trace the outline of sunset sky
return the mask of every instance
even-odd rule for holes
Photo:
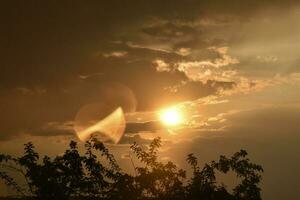
[[[71,139],[80,142],[76,135],[76,126],[84,120],[101,120],[119,107],[123,109],[127,126],[124,135],[118,144],[107,143],[109,147],[116,155],[117,159],[126,170],[133,170],[125,155],[129,152],[129,146],[135,141],[141,144],[148,144],[151,139],[158,136],[162,137],[163,145],[160,154],[162,160],[172,160],[182,168],[188,169],[185,159],[187,154],[193,152],[203,162],[215,159],[221,154],[229,155],[243,148],[249,152],[251,159],[264,167],[262,186],[262,197],[267,200],[300,199],[300,172],[300,2],[289,0],[243,0],[202,0],[194,1],[164,0],[55,1],[27,1],[1,1],[0,13],[0,153],[21,154],[24,142],[33,141],[37,148],[42,154],[57,155],[62,153]],[[182,124],[175,127],[163,122],[159,114],[163,110],[175,106],[179,111]],[[0,181],[0,195],[11,194]]]

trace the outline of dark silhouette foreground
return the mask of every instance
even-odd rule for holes
[[[160,138],[155,138],[146,150],[136,143],[131,146],[132,151],[143,165],[143,167],[135,167],[135,175],[131,175],[126,173],[121,170],[113,156],[101,142],[94,138],[84,144],[86,151],[84,155],[79,154],[76,142],[70,141],[70,148],[61,156],[57,156],[53,159],[46,156],[40,162],[38,153],[35,151],[32,143],[25,144],[24,153],[22,157],[17,158],[7,155],[0,155],[0,178],[5,181],[6,185],[12,188],[24,199],[58,200],[63,199],[110,199],[139,200],[137,199],[188,200],[257,200],[261,199],[258,185],[261,179],[260,174],[263,170],[261,166],[250,162],[246,151],[241,150],[230,157],[220,156],[219,160],[210,162],[201,167],[198,164],[197,159],[193,154],[189,154],[186,161],[191,165],[193,172],[192,178],[187,178],[185,170],[180,169],[172,162],[163,163],[158,161],[157,152],[161,144]],[[215,173],[218,171],[225,174],[230,171],[234,172],[241,181],[232,191],[228,190],[225,185],[217,183]],[[25,186],[18,185],[15,181],[9,174],[11,171],[18,172],[24,176],[26,184]]]

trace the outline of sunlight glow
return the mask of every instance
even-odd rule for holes
[[[180,125],[178,124],[182,123],[182,118],[181,114],[179,110],[175,108],[171,108],[163,110],[162,110],[159,115],[160,115],[160,120],[166,125],[171,126]]]

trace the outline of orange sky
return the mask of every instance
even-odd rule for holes
[[[169,1],[114,1],[96,1],[88,3],[63,1],[23,2],[11,1],[2,4],[0,15],[0,54],[0,112],[0,153],[20,154],[24,142],[33,141],[42,153],[51,155],[60,154],[71,139],[77,140],[74,131],[74,126],[79,118],[98,122],[120,106],[124,111],[127,124],[126,132],[118,144],[108,144],[126,170],[130,170],[130,165],[122,156],[134,140],[147,145],[152,137],[161,136],[164,142],[161,158],[174,160],[178,165],[185,167],[184,161],[187,154],[193,152],[205,161],[213,159],[220,154],[230,154],[242,148],[248,151],[253,160],[263,165],[265,170],[262,188],[263,199],[298,199],[299,176],[295,174],[300,167],[299,157],[300,81],[299,53],[300,49],[299,3],[293,0],[279,1],[270,0],[254,1],[221,0],[215,1]],[[158,122],[157,111],[175,105],[179,106],[184,116],[185,124],[176,128],[166,127]],[[0,185],[0,195],[6,194],[6,190]]]

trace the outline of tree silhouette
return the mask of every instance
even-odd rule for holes
[[[103,143],[94,138],[92,138],[85,143],[85,154],[81,155],[78,150],[77,143],[73,141],[70,142],[69,149],[62,155],[52,159],[46,155],[41,161],[31,142],[25,144],[24,151],[24,155],[18,158],[8,155],[0,154],[0,178],[4,181],[7,186],[13,188],[23,199],[39,199],[43,200],[62,199],[84,199],[127,200],[159,200],[185,200],[189,199],[218,200],[261,200],[259,184],[261,180],[261,173],[263,170],[261,166],[250,162],[248,158],[246,150],[241,150],[230,157],[220,156],[219,161],[212,161],[200,168],[197,158],[192,154],[188,154],[187,161],[191,166],[193,174],[191,178],[187,178],[186,171],[178,168],[174,163],[170,161],[166,163],[160,162],[158,158],[158,150],[161,145],[161,139],[156,137],[146,149],[136,143],[131,146],[131,150],[139,161],[141,166],[135,168],[136,175],[129,174],[121,170],[114,157],[105,146]],[[234,172],[241,182],[229,191],[224,184],[218,183],[216,179],[216,172],[220,172],[225,174],[230,171]],[[11,171],[19,173],[25,178],[26,186],[19,185],[10,174]]]

